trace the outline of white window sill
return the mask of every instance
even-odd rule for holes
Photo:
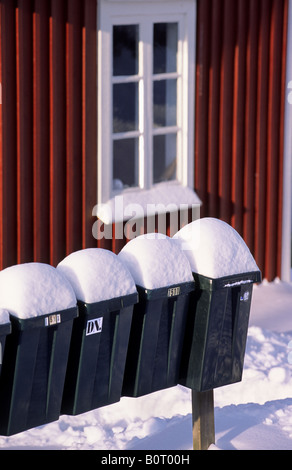
[[[202,203],[198,196],[191,188],[182,186],[180,183],[171,181],[158,184],[148,190],[136,189],[130,190],[126,190],[102,204],[97,204],[93,211],[93,215],[98,217],[101,221],[108,225],[109,224],[144,218],[153,216],[159,214],[171,213],[192,208],[196,208],[201,207]]]

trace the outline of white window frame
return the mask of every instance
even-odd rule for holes
[[[152,152],[152,136],[159,133],[160,129],[152,130],[152,105],[152,28],[149,28],[149,22],[178,22],[179,26],[178,41],[178,69],[176,74],[163,75],[164,79],[171,75],[179,81],[177,100],[177,127],[168,130],[177,130],[177,182],[183,187],[193,188],[194,180],[194,116],[195,62],[196,0],[148,0],[99,0],[98,7],[98,120],[98,204],[104,204],[119,194],[112,189],[112,85],[116,78],[112,76],[112,26],[118,24],[139,24],[145,41],[139,43],[139,53],[142,59],[138,74],[136,78],[139,83],[139,94],[143,94],[146,88],[147,96],[147,102],[144,109],[139,109],[139,118],[140,126],[137,136],[141,130],[147,137],[140,155],[139,187],[124,189],[122,193],[132,191],[150,190],[156,186],[152,181],[152,161],[148,159]],[[151,74],[144,74],[144,70],[151,70]],[[164,127],[161,132],[166,132]]]
[[[291,136],[292,118],[292,34],[292,0],[289,0],[288,15],[288,26],[287,49],[286,82],[285,120],[284,137],[284,154],[283,177],[283,201],[282,218],[283,222],[282,231],[282,246],[281,269],[281,280],[288,282],[292,282],[291,250],[292,224],[292,140]]]

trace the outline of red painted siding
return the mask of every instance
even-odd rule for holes
[[[233,225],[244,238],[255,256],[264,276],[271,280],[280,275],[283,153],[283,115],[288,1],[283,0],[198,0],[197,65],[195,155],[195,187],[203,202],[202,215],[218,217]]]
[[[91,233],[93,221],[91,213],[96,201],[96,51],[96,0],[53,0],[49,1],[39,0],[0,0],[1,50],[1,78],[3,98],[1,108],[1,146],[0,150],[1,166],[0,196],[1,212],[1,267],[34,260],[55,264],[67,254],[82,247],[96,245]]]
[[[0,107],[0,268],[27,261],[41,261],[55,265],[70,252],[90,246],[103,246],[118,252],[127,240],[95,240],[91,233],[95,219],[91,213],[96,203],[97,185],[97,4],[96,0],[0,0],[0,80],[2,84],[2,103]],[[202,215],[218,217],[232,224],[244,237],[255,256],[265,277],[272,279],[280,273],[282,185],[283,119],[286,42],[288,0],[198,0],[196,76],[195,188],[203,202]]]

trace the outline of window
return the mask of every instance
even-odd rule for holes
[[[167,184],[173,181],[189,188],[193,186],[194,147],[193,136],[194,118],[195,0],[162,0],[150,1],[132,0],[125,2],[121,0],[101,0],[99,4],[98,71],[98,202],[104,203],[119,194],[131,191],[151,190],[158,184]]]

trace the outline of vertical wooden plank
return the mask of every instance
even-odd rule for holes
[[[98,245],[92,234],[92,228],[95,220],[92,214],[93,209],[97,202],[97,4],[96,0],[85,0],[84,5],[83,51],[82,74],[82,114],[83,118],[82,127],[83,138],[82,143],[82,238],[82,247],[92,247]]]
[[[35,0],[35,10],[33,16],[33,126],[33,163],[34,171],[33,176],[34,180],[33,184],[34,188],[34,222],[33,226],[34,238],[34,260],[40,262],[49,263],[50,259],[50,228],[49,224],[50,220],[49,211],[49,182],[50,166],[49,162],[50,154],[49,102],[49,13],[50,15],[49,3],[42,0]]]
[[[270,50],[269,69],[269,74],[270,80],[269,84],[268,113],[268,142],[267,165],[267,199],[266,214],[267,212],[265,265],[267,266],[267,276],[269,280],[274,276],[277,270],[277,260],[275,254],[277,251],[277,233],[276,224],[278,220],[278,211],[281,212],[279,205],[279,163],[283,157],[279,153],[280,126],[281,96],[282,49],[283,3],[281,0],[276,1],[274,0],[272,4],[271,13]]]
[[[223,47],[221,66],[221,102],[220,125],[220,142],[219,165],[219,184],[220,206],[220,218],[230,224],[232,211],[231,198],[232,166],[232,146],[233,124],[233,94],[234,72],[234,58],[235,36],[235,22],[237,7],[237,3],[232,0],[225,0],[224,5],[224,24]]]
[[[30,0],[19,0],[16,10],[16,77],[17,99],[17,231],[17,259],[18,263],[30,262],[33,258],[33,241],[32,237],[33,215],[33,202],[32,191],[33,193],[32,146],[32,17],[31,4]]]
[[[270,24],[271,4],[270,0],[265,1],[261,0],[260,23],[259,44],[258,73],[258,97],[257,144],[256,167],[256,192],[255,199],[256,213],[255,236],[255,256],[262,270],[266,270],[265,260],[266,240],[266,220],[267,214],[266,210],[267,184],[267,168],[268,116],[269,71],[270,43]]]
[[[207,201],[207,175],[208,141],[208,122],[209,82],[209,58],[210,40],[209,21],[211,4],[211,0],[198,1],[198,17],[197,21],[200,26],[198,30],[197,39],[197,52],[196,75],[196,93],[195,146],[195,187],[198,194],[202,200]],[[202,209],[202,217],[206,212],[206,208],[203,204]]]
[[[232,187],[232,196],[233,210],[231,218],[231,224],[241,235],[243,231],[243,186],[244,164],[245,143],[246,87],[246,46],[247,24],[247,15],[246,0],[238,0],[236,39],[234,66],[234,105],[233,142]]]
[[[51,0],[51,6],[50,29],[50,252],[50,263],[54,266],[66,256],[66,148],[66,115],[65,111],[66,101],[65,78],[65,24],[66,4],[64,0]]]
[[[82,12],[80,0],[70,0],[68,4],[66,31],[66,108],[67,124],[66,133],[67,143],[66,147],[67,155],[67,169],[66,173],[67,181],[66,208],[66,253],[68,254],[81,248],[82,242],[82,135],[82,34]]]
[[[113,224],[112,228],[112,232],[113,236],[112,237],[112,241],[111,250],[116,254],[118,254],[121,250],[125,244],[125,240],[124,233],[125,222],[118,222]]]
[[[243,236],[251,251],[254,253],[255,212],[255,172],[257,124],[257,108],[258,58],[259,0],[249,0],[248,7],[248,30],[247,45],[246,78],[246,111],[245,142],[246,140],[245,151],[244,180],[244,198],[243,202],[244,206],[243,221]]]
[[[214,401],[213,390],[208,391],[204,392],[198,392],[192,389],[192,409],[193,431],[193,450],[207,450],[211,444],[215,444],[215,433],[214,410]]]
[[[212,35],[210,61],[209,102],[209,142],[208,179],[208,214],[212,217],[219,217],[219,164],[218,160],[219,148],[219,121],[220,111],[221,65],[222,43],[222,0],[215,0],[212,5],[211,20],[211,29]]]
[[[15,34],[15,7],[14,2],[8,0],[3,0],[0,5],[1,13],[1,35],[0,39],[1,57],[2,104],[0,105],[1,115],[1,136],[0,159],[0,234],[1,238],[0,249],[0,263],[2,269],[8,266],[15,264],[17,259],[16,214],[17,209],[16,202],[16,136],[16,81],[15,58],[16,53]]]

